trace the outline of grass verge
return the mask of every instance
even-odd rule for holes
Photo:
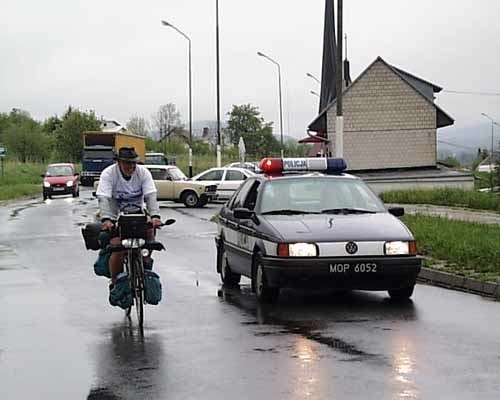
[[[419,253],[427,257],[426,266],[463,276],[484,280],[500,282],[500,230],[497,226],[453,220],[443,218],[418,215],[414,216],[406,215],[402,219],[413,233],[418,243]]]
[[[3,177],[0,171],[0,201],[5,200],[9,200],[33,195],[41,193],[42,187],[41,183],[42,179],[40,176],[44,171],[47,165],[43,164],[30,163],[4,162],[4,172]]]
[[[380,197],[386,203],[415,204],[427,204],[447,206],[471,208],[472,209],[486,210],[500,213],[500,196],[493,194],[460,189],[444,188],[443,189],[423,190],[406,190],[390,191],[382,193]]]

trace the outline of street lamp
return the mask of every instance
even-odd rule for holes
[[[309,92],[313,95],[318,96],[316,97],[320,98],[320,95],[316,92],[312,90]]]
[[[481,115],[485,117],[491,121],[491,142],[490,163],[490,191],[493,192],[493,169],[492,164],[493,160],[494,142],[494,125],[500,126],[494,119],[487,114],[485,113],[481,113]]]
[[[192,160],[192,68],[191,45],[191,39],[184,33],[176,27],[168,22],[162,19],[161,23],[165,26],[173,29],[183,36],[188,41],[189,59],[189,175],[190,179],[193,175]]]
[[[259,51],[257,55],[264,58],[268,60],[277,66],[278,70],[279,96],[280,119],[280,125],[281,147],[281,155],[282,159],[284,157],[283,136],[283,126],[282,105],[282,100],[281,79],[281,71],[280,64],[268,56]]]
[[[321,84],[320,80],[310,73],[306,73],[306,76],[313,79],[314,80],[319,84]]]

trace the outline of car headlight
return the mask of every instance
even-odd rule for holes
[[[121,242],[121,243],[124,248],[138,248],[142,247],[145,243],[145,240],[143,239],[123,239]]]
[[[43,185],[45,188],[50,188],[51,186],[49,182],[45,181],[44,180]]]
[[[73,181],[69,181],[66,183],[67,187],[72,187],[73,185]]]
[[[384,250],[386,255],[416,255],[417,251],[416,242],[414,241],[393,241],[391,242],[386,242],[384,246]]]
[[[316,244],[310,243],[300,243],[286,244],[282,243],[278,245],[278,256],[283,257],[314,257],[318,256],[318,248]]]

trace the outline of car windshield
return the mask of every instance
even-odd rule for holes
[[[69,176],[73,175],[73,169],[69,166],[49,166],[46,173],[46,176]]]
[[[297,214],[354,214],[384,212],[385,208],[380,200],[361,180],[329,177],[298,177],[289,179],[273,180],[266,182],[261,196],[260,213],[265,214],[292,215]]]
[[[164,165],[166,164],[165,159],[163,155],[146,155],[145,158],[146,164],[155,165]]]
[[[186,180],[188,179],[186,176],[179,168],[175,167],[176,168],[171,168],[168,170],[169,174],[174,181]]]

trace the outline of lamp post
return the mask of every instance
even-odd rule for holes
[[[493,192],[493,161],[494,141],[494,127],[495,125],[500,126],[494,119],[487,114],[485,113],[481,113],[481,115],[485,117],[491,121],[491,141],[490,162],[490,191]]]
[[[280,64],[268,56],[259,51],[257,55],[264,58],[268,60],[277,66],[278,70],[279,96],[280,121],[281,152],[281,157],[283,158],[284,157],[283,136],[283,126],[282,105],[282,100],[281,79],[281,71]]]
[[[217,157],[217,167],[221,167],[221,149],[220,112],[220,67],[219,44],[219,2],[220,1],[216,0],[216,72],[217,100],[217,151],[216,149]]]
[[[189,59],[189,120],[189,177],[193,177],[192,158],[193,158],[192,151],[192,68],[191,45],[191,39],[184,33],[176,27],[168,22],[162,19],[161,23],[165,26],[173,29],[183,36],[188,41]]]
[[[306,73],[306,76],[314,80],[319,84],[321,84],[320,80],[310,73]]]

